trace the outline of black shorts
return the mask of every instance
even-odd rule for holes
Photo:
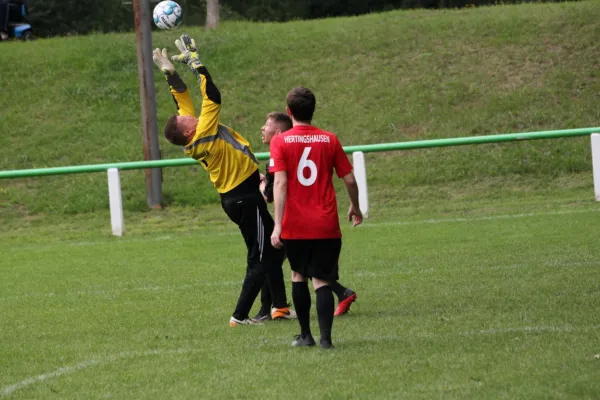
[[[292,270],[308,278],[315,278],[329,282],[337,281],[339,279],[338,270],[338,263],[342,242],[340,237],[336,239],[289,239],[283,240],[285,251]]]

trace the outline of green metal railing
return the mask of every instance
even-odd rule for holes
[[[600,127],[587,128],[519,133],[440,139],[405,142],[350,146],[343,147],[346,154],[358,151],[367,152],[376,152],[452,146],[480,144],[515,141],[584,136],[594,133],[600,133]],[[17,178],[81,173],[104,172],[111,168],[122,170],[169,167],[173,167],[198,164],[196,160],[189,158],[151,161],[144,161],[88,165],[18,170],[10,170],[0,171],[0,179]],[[269,158],[269,153],[264,152],[255,154],[258,160],[265,160]]]

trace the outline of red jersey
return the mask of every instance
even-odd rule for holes
[[[318,239],[341,238],[335,191],[332,180],[334,168],[338,177],[343,177],[352,171],[352,166],[343,150],[338,138],[332,133],[321,130],[313,126],[304,126],[300,125],[278,135],[274,136],[270,145],[271,157],[269,172],[273,173],[282,171],[286,171],[288,180],[287,189],[287,197],[284,210],[281,239]]]

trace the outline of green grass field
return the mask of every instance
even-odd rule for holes
[[[456,200],[444,204],[456,208],[443,210],[431,204],[416,214],[408,208],[379,209],[360,228],[345,227],[341,281],[358,291],[359,297],[348,315],[334,321],[335,351],[290,348],[290,344],[298,329],[296,322],[270,322],[261,327],[231,328],[226,325],[239,290],[244,266],[244,248],[236,228],[221,216],[219,210],[209,208],[186,229],[147,229],[148,221],[131,221],[133,234],[116,239],[91,227],[79,227],[83,235],[71,235],[64,224],[52,235],[47,227],[30,227],[26,236],[17,230],[2,234],[0,280],[0,398],[264,398],[330,399],[366,398],[530,398],[591,399],[600,397],[600,344],[598,247],[599,209],[587,193],[559,194],[546,200],[533,196],[473,203]],[[318,332],[313,300],[313,328]],[[156,219],[172,219],[158,212]]]

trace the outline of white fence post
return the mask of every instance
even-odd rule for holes
[[[364,217],[368,218],[369,205],[368,204],[368,197],[367,180],[365,158],[363,152],[352,152],[353,160],[354,174],[356,179],[359,190],[359,201],[360,209]]]
[[[596,201],[600,201],[600,134],[594,132],[591,136],[591,144],[592,154],[593,170],[594,188]]]
[[[111,168],[107,170],[108,178],[109,197],[112,232],[114,236],[122,236],[124,228],[121,190],[119,170],[116,168]]]

